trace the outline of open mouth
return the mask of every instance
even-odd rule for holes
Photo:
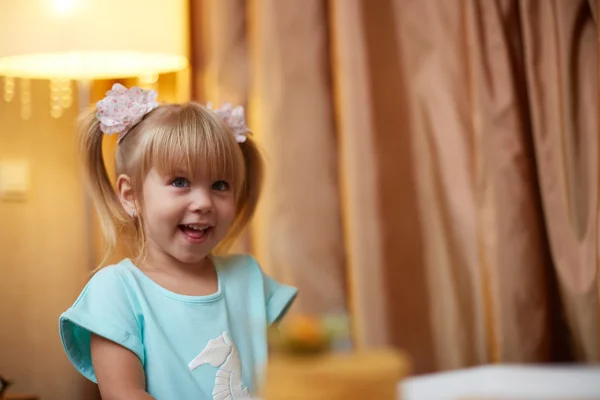
[[[212,232],[213,227],[206,225],[187,224],[179,225],[179,228],[186,238],[192,242],[197,243],[204,241],[208,235]]]

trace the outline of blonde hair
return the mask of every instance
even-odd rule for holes
[[[263,162],[259,149],[250,135],[244,143],[238,143],[230,130],[218,116],[197,103],[190,102],[182,104],[164,104],[155,109],[127,133],[118,146],[115,159],[116,175],[124,174],[130,177],[135,197],[143,208],[142,182],[148,172],[154,167],[162,174],[173,174],[177,168],[186,167],[191,178],[200,171],[210,174],[211,178],[228,180],[234,189],[236,204],[236,217],[227,235],[216,248],[216,252],[227,251],[252,218],[259,200],[263,176]],[[137,257],[141,257],[146,251],[146,240],[143,229],[144,223],[141,213],[132,218],[125,210],[109,178],[102,152],[103,133],[94,108],[82,114],[78,122],[79,144],[87,187],[98,214],[106,245],[102,266],[116,248],[118,241],[132,233]]]

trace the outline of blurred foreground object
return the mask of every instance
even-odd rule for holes
[[[442,400],[491,400],[508,399],[531,400],[535,399],[556,400],[573,400],[596,399],[600,398],[600,368],[596,367],[576,366],[560,366],[556,365],[538,366],[512,365],[489,365],[441,373],[423,375],[406,379],[398,390],[403,400],[427,400],[431,399]]]
[[[402,378],[409,374],[410,362],[405,354],[389,349],[350,351],[333,351],[335,344],[344,338],[349,331],[342,317],[327,317],[320,319],[307,316],[292,317],[283,324],[278,332],[272,332],[271,339],[273,354],[266,369],[266,381],[262,394],[264,400],[335,400],[342,399],[346,400],[361,399],[393,400],[397,398],[397,387]]]

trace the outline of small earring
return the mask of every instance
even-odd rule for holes
[[[130,215],[133,219],[134,218],[136,217],[136,212],[135,210],[131,210]]]

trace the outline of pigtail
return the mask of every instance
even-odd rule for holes
[[[101,227],[106,244],[106,250],[100,266],[104,264],[116,247],[118,234],[118,227],[126,222],[127,218],[109,178],[102,152],[102,143],[104,135],[100,128],[100,124],[96,117],[96,109],[92,108],[81,115],[78,121],[79,148],[82,159],[84,178],[88,192],[92,200],[98,215]]]
[[[237,205],[238,209],[237,216],[227,236],[218,247],[218,252],[225,252],[232,246],[251,220],[255,213],[262,190],[264,175],[264,161],[260,150],[257,144],[251,135],[248,135],[246,141],[239,144],[242,153],[245,166],[245,170],[244,183],[238,196]]]
[[[244,160],[245,168],[245,174],[244,185],[240,194],[240,200],[238,204],[243,205],[240,215],[240,220],[243,229],[254,216],[262,190],[264,175],[264,163],[262,155],[256,143],[251,136],[248,136],[246,141],[240,144]]]

